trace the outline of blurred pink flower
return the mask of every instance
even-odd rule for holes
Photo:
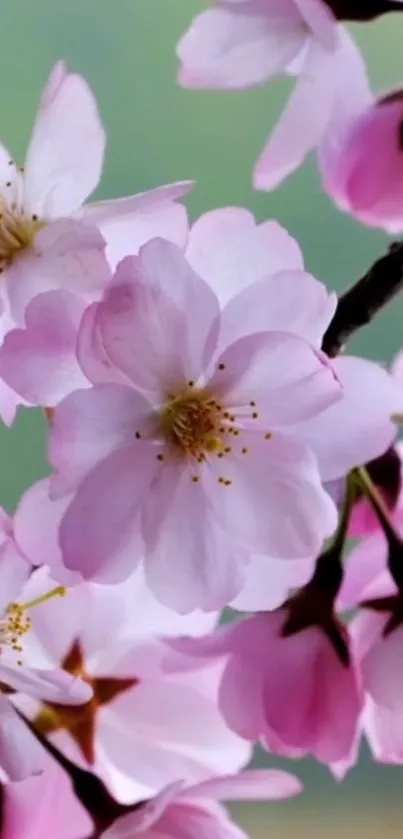
[[[96,773],[120,802],[127,803],[142,801],[179,777],[190,783],[201,781],[213,773],[222,774],[239,770],[250,759],[250,746],[228,728],[218,708],[219,667],[191,674],[170,674],[164,664],[172,655],[162,640],[182,634],[199,635],[210,631],[216,625],[217,615],[196,612],[186,617],[180,616],[158,603],[147,589],[142,572],[138,572],[123,584],[111,587],[85,583],[70,589],[62,600],[50,600],[32,613],[32,631],[26,639],[31,660],[43,667],[63,666],[70,673],[78,672],[93,690],[93,701],[78,709],[62,707],[57,700],[41,703],[17,695],[13,701],[34,719],[36,727],[75,763]],[[34,574],[29,584],[29,595],[34,598],[53,585],[45,568]]]
[[[173,783],[161,791],[155,798],[148,801],[135,811],[119,818],[103,835],[104,839],[130,839],[134,836],[141,836],[145,839],[155,839],[160,836],[166,839],[189,839],[189,837],[205,837],[209,839],[246,839],[245,833],[230,820],[227,812],[218,802],[222,800],[276,800],[296,796],[301,790],[300,782],[291,774],[275,770],[248,770],[238,774],[221,777],[213,777],[200,784],[189,786],[180,781]]]
[[[204,638],[191,640],[185,639],[169,642],[175,651],[185,657],[183,667],[199,667],[200,662],[223,658],[225,663],[220,692],[220,707],[227,722],[234,731],[252,742],[260,743],[274,753],[290,757],[312,754],[316,759],[329,765],[347,761],[355,749],[360,713],[363,706],[363,696],[358,669],[352,653],[347,631],[329,612],[327,624],[308,620],[290,633],[290,621],[299,616],[298,595],[282,608],[270,613],[260,614],[229,625]],[[322,604],[322,617],[327,608]],[[179,657],[175,666],[181,667]]]

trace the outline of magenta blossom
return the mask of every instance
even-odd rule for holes
[[[183,618],[157,602],[146,587],[143,573],[139,571],[122,585],[107,586],[85,583],[69,590],[62,600],[50,600],[32,613],[32,630],[27,639],[27,654],[40,667],[62,667],[69,673],[79,672],[93,691],[93,701],[78,709],[61,707],[53,702],[40,702],[17,696],[13,701],[32,718],[38,730],[74,762],[98,775],[118,800],[124,803],[138,802],[158,792],[161,788],[179,777],[192,784],[215,774],[238,771],[250,759],[250,746],[228,728],[219,710],[217,698],[220,674],[217,668],[190,675],[170,673],[164,663],[172,656],[162,640],[185,633],[196,636],[211,631],[216,624],[217,616],[196,612]],[[34,573],[29,585],[29,596],[35,598],[53,585],[45,568]]]
[[[297,795],[302,789],[298,780],[288,773],[275,770],[248,770],[238,774],[211,778],[202,783],[189,787],[181,781],[172,784],[164,789],[153,799],[145,803],[137,810],[122,816],[108,829],[103,833],[104,839],[131,839],[135,836],[151,839],[162,837],[166,839],[183,839],[205,836],[211,839],[247,839],[246,835],[230,820],[227,812],[218,802],[222,800],[275,800],[287,798]]]
[[[94,387],[72,393],[57,407],[51,429],[50,456],[56,472],[51,485],[52,497],[73,491],[74,495],[60,525],[60,544],[65,565],[91,579],[114,580],[128,575],[143,554],[148,583],[161,600],[183,612],[198,607],[213,609],[226,605],[242,589],[245,563],[250,552],[290,558],[304,557],[317,553],[324,537],[335,527],[335,507],[322,488],[314,455],[289,429],[293,423],[314,417],[341,397],[341,388],[327,359],[301,336],[273,329],[241,336],[244,312],[229,303],[221,313],[216,295],[192,270],[177,248],[157,239],[141,249],[139,257],[123,261],[102,304],[87,311],[79,344],[80,363]],[[255,317],[261,330],[261,294]]]
[[[86,702],[91,696],[91,689],[75,676],[68,675],[60,669],[37,667],[36,661],[26,654],[25,641],[30,633],[33,607],[40,611],[42,607],[41,601],[30,598],[27,589],[32,568],[17,547],[14,537],[11,522],[1,509],[0,534],[1,538],[0,551],[0,683],[2,687],[0,694],[0,767],[12,780],[18,780],[41,769],[42,754],[33,737],[17,715],[10,701],[10,695],[17,691],[32,697],[72,705]],[[55,586],[48,586],[48,591]]]
[[[403,90],[393,91],[377,99],[370,95],[363,79],[361,86],[355,84],[357,94],[353,109],[339,112],[319,147],[318,156],[323,185],[339,207],[370,226],[379,227],[390,233],[400,233],[403,229],[403,150],[402,135],[403,113]]]

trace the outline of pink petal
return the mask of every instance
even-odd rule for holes
[[[250,758],[250,745],[241,739],[228,728],[218,707],[217,699],[204,696],[198,688],[197,674],[193,686],[164,679],[144,681],[134,690],[123,693],[116,700],[108,720],[105,711],[100,740],[108,762],[115,765],[119,772],[128,777],[125,798],[129,798],[130,778],[136,785],[140,783],[149,794],[177,778],[185,778],[188,784],[196,783],[217,774],[236,772]],[[121,800],[119,785],[114,782],[114,794]],[[199,720],[199,725],[195,728],[194,720]]]
[[[188,260],[197,273],[211,286],[223,304],[261,278],[286,270],[299,271],[303,269],[303,258],[298,244],[283,227],[274,221],[267,221],[257,225],[251,212],[242,208],[228,207],[207,212],[198,219],[191,228],[186,255]]]
[[[180,793],[181,798],[200,796],[217,798],[221,800],[276,800],[291,797],[298,794],[302,791],[301,782],[294,776],[285,771],[269,770],[244,770],[237,774],[217,777],[203,782]]]
[[[120,447],[129,445],[135,441],[135,431],[143,429],[146,422],[152,411],[151,407],[145,399],[131,388],[118,384],[103,384],[87,390],[80,390],[70,394],[58,405],[52,420],[49,444],[49,458],[56,471],[60,472],[60,476],[54,476],[52,483],[52,493],[57,494],[72,490],[84,476],[100,461]]]
[[[60,669],[52,670],[41,670],[25,667],[11,666],[0,662],[0,676],[2,681],[9,685],[15,690],[25,693],[29,696],[36,697],[45,701],[55,702],[68,705],[79,705],[91,699],[92,689],[77,676],[73,676]]]
[[[83,78],[75,74],[61,73],[58,64],[50,78],[40,105],[26,158],[25,177],[25,204],[27,211],[46,219],[53,219],[71,214],[80,207],[100,181],[105,143],[105,136],[93,94]]]
[[[162,240],[153,240],[141,249],[140,256],[128,258],[121,263],[100,312],[102,336],[106,353],[113,363],[141,389],[152,392],[161,402],[172,387],[177,388],[179,380],[183,387],[188,380],[197,380],[210,360],[215,344],[219,319],[218,301],[211,289],[194,273],[177,247]]]
[[[76,356],[76,344],[78,328],[85,306],[83,301],[67,292],[57,291],[39,295],[32,300],[26,311],[26,328],[13,330],[7,334],[3,345],[0,349],[0,376],[25,399],[32,404],[44,406],[53,406],[72,390],[86,386],[87,381],[78,364]]]
[[[345,565],[345,572],[338,600],[339,609],[353,609],[362,601],[369,598],[368,588],[387,570],[387,543],[381,531],[371,535],[360,542],[349,555]]]
[[[374,758],[376,760],[382,763],[393,764],[403,764],[403,721],[401,711],[396,709],[392,709],[383,705],[376,705],[369,696],[367,698],[366,706],[363,719],[364,728],[364,732]]]
[[[100,294],[110,280],[110,270],[104,254],[105,243],[99,231],[94,227],[72,219],[63,219],[51,223],[38,232],[32,246],[7,269],[6,278],[11,313],[17,322],[23,322],[26,306],[38,294],[59,288],[72,292],[86,299]]]
[[[234,450],[231,456],[221,461],[211,462],[212,477],[217,477],[209,483],[210,500],[218,520],[230,534],[253,552],[264,554],[271,557],[296,559],[318,554],[323,540],[334,530],[336,523],[336,508],[328,495],[322,488],[315,459],[310,450],[292,437],[276,433],[268,440],[253,432],[242,432],[239,445],[248,449],[246,456]],[[225,486],[217,481],[220,475],[231,481],[231,485]]]
[[[254,173],[254,185],[256,189],[269,190],[274,188],[302,163],[308,152],[312,150],[321,140],[331,117],[334,100],[337,77],[337,68],[334,57],[331,53],[327,53],[318,43],[313,41],[308,51],[303,69],[284,111],[256,165]]]
[[[17,714],[10,701],[4,696],[0,694],[0,767],[12,781],[19,781],[33,774],[37,774],[42,770],[44,761],[44,753],[42,748],[24,723]]]
[[[165,787],[151,799],[143,803],[132,812],[121,816],[110,828],[103,832],[103,839],[131,839],[132,835],[146,831],[159,819],[165,810],[176,798],[178,793],[183,785],[184,781],[174,781]],[[158,833],[153,836],[158,837]],[[164,839],[161,835],[160,839]]]
[[[334,314],[337,303],[336,293],[329,293],[324,285],[305,272],[301,271],[283,270],[273,276],[264,277],[233,297],[226,306],[222,314],[220,340],[220,346],[225,347],[236,339],[259,331],[278,330],[294,333],[306,339],[316,347],[320,347],[323,336]]]
[[[188,234],[187,212],[184,206],[175,202],[192,188],[192,182],[184,182],[157,188],[148,192],[125,198],[95,203],[85,208],[84,218],[99,227],[107,245],[106,255],[111,266],[115,267],[119,261],[129,254],[136,254],[142,245],[153,238],[160,237],[182,247],[186,245]]]
[[[320,0],[295,0],[296,5],[299,9],[304,19],[309,26],[318,42],[325,48],[330,50],[334,49],[337,43],[337,24],[331,8]]]
[[[231,608],[243,612],[267,611],[277,608],[282,605],[289,595],[291,590],[306,584],[311,577],[314,569],[314,562],[313,558],[293,560],[280,560],[266,556],[252,555],[245,572],[246,578],[242,590],[230,604]]]
[[[321,414],[295,427],[293,431],[312,448],[318,459],[323,480],[330,481],[345,475],[353,468],[377,457],[386,450],[396,435],[395,425],[390,419],[392,414],[401,410],[402,395],[390,375],[379,365],[366,359],[344,356],[334,359],[333,366],[343,388],[341,399]]]
[[[50,830],[60,839],[75,839],[91,835],[93,825],[86,811],[75,797],[69,779],[56,764],[48,762],[43,751],[44,772],[19,782],[9,783],[4,791],[3,802],[3,839],[37,839]]]
[[[69,585],[80,580],[80,576],[68,571],[63,567],[58,541],[58,532],[61,519],[71,500],[69,495],[57,500],[51,500],[49,494],[49,479],[44,479],[31,486],[21,497],[14,516],[14,531],[16,542],[19,548],[32,564],[36,566],[46,565],[51,567],[54,579],[63,584]]]
[[[403,628],[399,627],[385,637],[379,639],[369,650],[362,661],[362,668],[365,687],[375,702],[395,712],[401,712],[403,705],[403,678],[399,664],[401,656],[401,648],[403,637]]]
[[[86,579],[96,579],[107,582],[118,582],[128,577],[137,565],[141,557],[141,548],[138,517],[143,497],[153,480],[158,466],[156,447],[151,444],[136,441],[139,445],[133,444],[119,448],[101,461],[82,482],[63,518],[60,528],[59,537],[64,563],[68,569],[81,572]]]
[[[185,87],[242,88],[256,85],[265,81],[272,76],[282,71],[300,49],[304,42],[305,30],[294,4],[285,3],[283,14],[270,15],[259,11],[259,7],[250,13],[243,13],[243,8],[238,11],[234,9],[217,8],[206,11],[196,17],[187,33],[183,36],[177,47],[177,53],[182,63],[182,68],[179,74],[179,82]]]
[[[286,332],[272,331],[251,334],[230,345],[217,360],[215,372],[208,386],[214,394],[219,396],[240,423],[270,431],[278,426],[294,424],[297,418],[306,419],[319,414],[341,398],[341,389],[331,366],[325,356],[317,351],[303,338]],[[257,410],[252,412],[251,405]]]
[[[170,607],[181,613],[186,613],[197,607],[207,611],[223,608],[240,590],[243,584],[246,555],[233,541],[230,529],[226,532],[214,518],[209,497],[209,484],[204,485],[203,474],[197,484],[192,481],[195,469],[185,464],[163,463],[150,495],[144,502],[143,527],[146,550],[145,571],[148,584],[157,598]]]

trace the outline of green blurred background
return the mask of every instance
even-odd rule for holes
[[[340,290],[357,278],[388,245],[384,234],[365,229],[335,210],[321,190],[313,161],[308,163],[279,190],[271,194],[255,193],[251,186],[252,165],[285,100],[290,84],[284,79],[260,89],[241,93],[186,92],[175,85],[175,43],[194,15],[204,7],[201,0],[14,0],[2,4],[2,47],[0,53],[0,136],[22,163],[40,90],[53,63],[61,57],[87,78],[96,95],[108,134],[108,151],[103,181],[97,195],[102,198],[134,193],[176,179],[194,178],[198,185],[187,201],[193,217],[212,207],[238,203],[252,209],[259,219],[274,217],[281,221],[301,243],[310,270],[330,286]],[[306,782],[306,794],[292,803],[237,808],[237,814],[254,837],[275,836],[335,836],[401,838],[403,823],[400,799],[403,770],[371,764],[366,753],[358,766],[340,786],[323,770],[307,760],[292,766]],[[13,429],[0,431],[1,503],[11,511],[24,487],[46,472],[43,423],[40,415],[21,413]],[[403,17],[391,16],[373,24],[355,28],[378,89],[401,82]],[[388,362],[402,342],[403,301],[395,302],[369,329],[355,339],[354,350]]]

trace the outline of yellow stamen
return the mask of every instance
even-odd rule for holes
[[[25,611],[46,602],[54,597],[59,596],[64,596],[67,592],[67,588],[64,586],[58,586],[41,596],[28,602],[21,605],[21,608]]]

